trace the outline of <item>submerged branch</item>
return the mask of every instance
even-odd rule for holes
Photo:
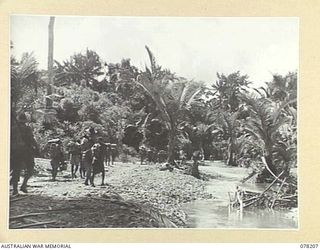
[[[255,200],[249,203],[244,205],[243,208],[247,207],[254,204],[255,203],[260,200],[263,196],[276,182],[279,178],[284,172],[283,170],[273,181]]]

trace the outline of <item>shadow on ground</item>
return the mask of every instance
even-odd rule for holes
[[[127,228],[142,227],[146,228],[155,227],[172,227],[169,222],[162,221],[157,212],[151,209],[132,202],[120,200],[121,198],[108,197],[108,194],[103,198],[85,197],[74,199],[61,199],[36,195],[20,195],[10,199],[10,212],[9,229],[32,228]]]

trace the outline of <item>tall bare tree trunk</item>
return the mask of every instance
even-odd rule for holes
[[[47,96],[51,95],[52,94],[53,76],[53,63],[54,43],[54,25],[55,17],[50,17],[50,19],[48,29],[48,79],[47,92]],[[52,107],[52,103],[51,99],[47,97],[46,100],[46,108],[50,108]]]

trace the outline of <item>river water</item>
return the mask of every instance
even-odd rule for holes
[[[250,171],[249,169],[227,166],[221,162],[206,162],[206,166],[199,166],[200,173],[201,172],[216,176],[216,177],[207,182],[206,191],[212,194],[217,199],[211,200],[199,200],[184,204],[183,209],[187,214],[187,227],[194,228],[246,228],[285,229],[298,229],[298,210],[296,209],[278,211],[263,209],[245,210],[242,214],[238,211],[229,211],[228,206],[229,201],[228,192],[235,192],[237,185],[246,190],[261,191],[265,189],[265,184],[256,184],[249,180],[246,184],[241,185],[240,180],[247,176]]]

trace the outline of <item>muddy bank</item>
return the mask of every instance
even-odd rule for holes
[[[34,218],[30,217],[19,220],[11,220],[10,227],[15,228],[32,221],[41,221],[56,222],[34,227],[82,227],[86,228],[95,227],[173,227],[185,227],[186,216],[181,208],[182,204],[193,200],[208,199],[213,199],[213,196],[205,191],[206,182],[184,174],[180,170],[168,171],[160,171],[157,165],[140,165],[129,163],[117,163],[112,167],[108,167],[105,181],[107,185],[99,186],[102,177],[98,176],[95,181],[96,187],[84,186],[84,180],[79,178],[71,179],[70,165],[66,171],[59,172],[56,183],[51,181],[50,165],[47,159],[36,159],[36,174],[30,179],[28,198],[11,202],[10,207],[10,217],[28,213],[45,212],[45,214],[38,215]]]

